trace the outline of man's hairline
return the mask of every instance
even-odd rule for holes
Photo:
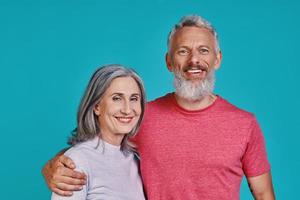
[[[220,47],[218,48],[217,49],[218,45],[216,45],[220,42],[218,40],[215,36],[213,32],[213,31],[208,28],[204,26],[190,25],[186,25],[184,26],[183,26],[176,30],[170,39],[168,45],[167,49],[167,53],[168,55],[172,55],[170,50],[171,50],[173,39],[175,37],[176,33],[177,33],[181,30],[186,27],[195,27],[201,29],[205,29],[212,35],[214,42],[214,46],[216,46],[212,49],[214,49],[214,54],[215,52],[216,56],[219,54],[221,54],[221,50]]]

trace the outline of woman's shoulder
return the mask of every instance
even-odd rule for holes
[[[69,149],[65,152],[65,155],[80,154],[78,155],[83,154],[87,151],[91,151],[90,150],[96,149],[97,146],[99,146],[99,139],[100,138],[97,137],[93,138],[89,140],[82,142],[78,143],[75,145],[74,145]]]
[[[88,169],[89,165],[89,161],[95,152],[96,141],[94,141],[94,139],[79,143],[73,146],[64,153],[64,155],[65,155],[72,159],[72,160],[75,164],[77,169],[78,168],[83,169],[84,171]]]

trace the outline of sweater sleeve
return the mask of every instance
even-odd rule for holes
[[[89,171],[88,168],[88,164],[85,159],[83,155],[82,156],[80,150],[73,149],[69,149],[65,154],[67,156],[71,158],[75,164],[76,167],[75,170],[76,171],[82,172],[86,174],[88,178]],[[79,191],[74,191],[72,196],[67,196],[69,197],[63,196],[61,196],[53,192],[52,193],[51,200],[85,200],[87,196],[88,186],[88,181],[87,179],[87,184],[83,186],[83,189]]]

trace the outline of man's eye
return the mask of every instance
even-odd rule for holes
[[[179,55],[187,55],[188,53],[188,51],[184,49],[179,50],[177,51]]]
[[[204,48],[202,48],[199,50],[201,54],[208,54],[209,52],[209,50]]]

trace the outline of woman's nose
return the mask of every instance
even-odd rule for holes
[[[130,103],[126,101],[125,101],[122,107],[121,112],[125,114],[130,114],[131,110]]]

